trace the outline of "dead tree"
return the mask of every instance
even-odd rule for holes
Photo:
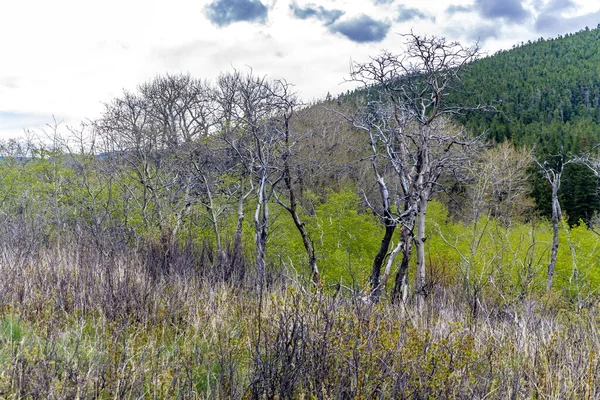
[[[266,248],[270,215],[269,206],[275,187],[281,179],[277,174],[275,163],[280,155],[283,141],[282,130],[279,119],[288,109],[286,91],[288,87],[281,82],[270,82],[264,77],[259,77],[250,73],[245,75],[237,72],[222,75],[218,80],[220,109],[223,114],[221,124],[221,137],[230,146],[248,179],[249,185],[256,199],[254,218],[256,253],[256,264],[260,286],[265,283],[266,276]],[[243,221],[243,215],[239,215],[238,222]],[[239,212],[244,207],[240,204]],[[244,197],[240,197],[241,203]]]
[[[381,166],[382,151],[387,152],[386,145],[393,146],[390,142],[396,136],[402,136],[407,121],[400,119],[400,115],[391,116],[388,107],[381,103],[375,105],[371,103],[364,113],[354,120],[354,126],[367,132],[372,152],[370,158],[371,165],[381,200],[381,212],[382,220],[385,226],[385,232],[378,252],[374,259],[370,276],[371,292],[372,300],[377,301],[386,282],[381,277],[381,269],[386,258],[391,241],[397,225],[411,226],[410,221],[413,211],[408,202],[404,202],[404,209],[402,214],[394,213],[393,209],[395,205],[397,210],[401,210],[400,205],[393,203],[385,177],[387,166],[389,170],[389,157],[383,156],[384,162]],[[408,188],[403,186],[403,192],[407,192]],[[390,274],[385,273],[385,278]],[[405,247],[405,243],[399,247]]]
[[[529,178],[527,172],[533,161],[533,150],[526,147],[516,148],[511,142],[506,141],[476,154],[467,172],[466,180],[468,184],[465,191],[465,199],[466,207],[462,207],[466,213],[462,215],[465,220],[476,224],[483,214],[498,219],[506,226],[510,226],[514,218],[525,218],[533,208],[533,203],[529,196]]]
[[[371,284],[375,289],[382,285],[379,278],[382,265],[389,246],[389,239],[396,225],[401,224],[406,230],[403,235],[403,258],[408,262],[403,262],[396,280],[398,284],[406,281],[405,277],[414,237],[417,260],[416,291],[418,302],[421,308],[427,294],[425,260],[425,219],[428,203],[438,186],[439,177],[447,171],[458,166],[464,157],[462,150],[472,145],[463,130],[452,124],[448,118],[466,110],[464,106],[449,104],[446,98],[449,92],[459,79],[464,67],[478,56],[478,46],[468,47],[436,37],[422,37],[412,33],[402,36],[406,39],[403,52],[398,55],[386,52],[367,63],[355,65],[351,75],[352,79],[364,83],[368,93],[366,108],[367,119],[358,119],[355,125],[369,133],[373,154],[373,160],[381,160],[394,170],[401,190],[397,197],[397,209],[401,210],[391,217],[387,191],[380,174],[375,173],[383,200],[383,220],[386,226],[386,233],[372,269]],[[394,294],[401,291],[396,288]]]
[[[207,136],[214,122],[214,112],[211,89],[208,85],[187,75],[166,75],[139,86],[136,92],[126,92],[120,97],[105,105],[104,113],[93,125],[104,142],[104,160],[111,167],[107,169],[122,189],[126,205],[132,202],[140,213],[145,229],[158,229],[165,246],[165,255],[170,251],[191,205],[203,201],[203,196],[208,190],[198,191],[197,186],[205,184],[194,171],[194,158],[197,151],[193,149],[199,138]]]
[[[277,84],[279,91],[273,93],[274,98],[279,99],[280,105],[280,114],[274,118],[279,121],[275,125],[282,140],[282,147],[280,156],[277,161],[279,172],[278,180],[282,180],[285,186],[285,190],[287,193],[287,203],[279,196],[277,188],[273,185],[275,194],[277,201],[291,216],[295,226],[301,237],[307,256],[312,281],[316,286],[320,286],[320,277],[315,250],[305,224],[301,219],[298,209],[298,205],[297,196],[291,164],[294,157],[294,147],[298,138],[297,132],[294,131],[291,125],[297,103],[296,97],[290,91],[291,87],[286,81],[278,81]]]
[[[555,163],[535,161],[544,177],[551,187],[551,193],[552,211],[551,220],[553,231],[553,238],[550,259],[547,270],[547,279],[546,290],[550,291],[552,288],[559,245],[559,231],[562,220],[562,212],[558,194],[560,189],[563,171],[566,165],[572,163],[575,159],[569,159],[565,160],[562,154],[559,154]],[[576,267],[574,264],[573,275],[577,275]],[[567,235],[569,230],[565,228]]]

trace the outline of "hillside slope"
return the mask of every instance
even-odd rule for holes
[[[446,101],[462,106],[493,105],[498,112],[487,112],[475,111],[459,116],[459,121],[475,133],[485,132],[489,139],[498,142],[509,140],[518,145],[534,147],[539,160],[552,160],[554,155],[561,153],[566,156],[590,150],[600,142],[600,49],[600,25],[595,29],[586,29],[579,32],[551,39],[538,39],[486,57],[471,63],[465,70],[460,84],[450,93]],[[600,208],[600,202],[597,193],[597,179],[585,167],[578,165],[569,165],[565,168],[561,194],[561,203],[570,223],[575,224],[581,220],[588,221]],[[532,194],[542,215],[550,215],[550,187],[532,170]],[[338,100],[347,104],[359,104],[366,94],[364,89],[342,95]]]
[[[482,59],[472,64],[467,70],[460,89],[451,95],[451,100],[464,104],[475,103],[496,105],[498,113],[473,113],[462,118],[464,124],[475,131],[486,131],[490,138],[496,141],[508,139],[519,145],[534,146],[539,158],[546,159],[559,153],[574,154],[589,150],[600,141],[600,54],[598,50],[600,42],[600,26],[595,29],[589,29],[548,40],[540,39]],[[570,223],[576,223],[581,219],[587,221],[600,209],[597,193],[597,179],[582,166],[570,165],[565,170],[561,199]],[[533,177],[533,195],[542,214],[550,214],[549,189],[541,179]]]

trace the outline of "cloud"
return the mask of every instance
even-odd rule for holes
[[[376,5],[389,4],[393,3],[395,1],[393,0],[374,0],[374,2]]]
[[[545,13],[552,13],[560,11],[568,10],[576,7],[576,4],[571,0],[550,0],[550,2],[545,5],[542,10]]]
[[[292,2],[290,5],[293,15],[297,18],[301,19],[305,19],[314,18],[320,21],[325,25],[330,25],[337,21],[340,17],[344,15],[344,11],[335,9],[328,10],[321,6],[317,6],[313,4],[310,4],[303,8],[298,6],[296,2]]]
[[[523,8],[521,0],[475,0],[474,7],[482,17],[490,19],[503,19],[509,22],[513,22],[515,23],[522,22],[530,16],[529,12]]]
[[[560,13],[549,12],[540,14],[537,19],[534,26],[536,31],[551,36],[568,32],[572,32],[580,30],[586,27],[595,28],[600,21],[600,11],[595,12],[579,16],[567,18],[561,16]]]
[[[564,17],[563,12],[572,10],[578,7],[573,0],[551,0],[546,4],[540,4],[538,8],[540,12],[537,17],[534,26],[536,32],[553,36],[561,33],[577,31],[584,28],[586,26],[595,28],[600,20],[600,11],[582,15],[570,17]]]
[[[491,38],[497,39],[500,38],[500,28],[496,25],[479,25],[481,26],[476,26],[469,30],[467,34],[467,39],[480,43],[482,43]]]
[[[502,38],[502,24],[490,23],[476,23],[472,25],[456,25],[446,30],[445,34],[450,37],[463,37],[473,42],[477,42],[480,47],[489,39],[497,39]]]
[[[458,13],[470,12],[473,11],[473,6],[453,5],[449,5],[451,6],[447,7],[446,12],[451,15]]]
[[[398,16],[395,21],[401,22],[405,22],[410,21],[416,19],[426,19],[430,17],[420,10],[416,8],[407,7],[401,4],[398,8]]]
[[[205,12],[208,19],[219,27],[223,27],[234,23],[244,21],[265,23],[268,13],[268,8],[259,0],[216,0],[205,7]]]
[[[17,77],[13,76],[8,76],[4,77],[0,77],[0,86],[1,88],[10,89],[17,89],[19,86],[19,80]]]
[[[362,13],[361,15],[345,21],[341,21],[330,25],[329,30],[333,33],[338,33],[357,43],[378,42],[382,41],[386,37],[391,25],[387,22],[374,20],[374,19]]]

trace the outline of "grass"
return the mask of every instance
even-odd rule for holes
[[[579,310],[551,296],[531,297],[500,306],[482,297],[477,315],[456,287],[437,287],[423,313],[416,312],[411,303],[395,307],[385,302],[370,304],[357,297],[341,292],[314,291],[283,275],[273,276],[269,287],[261,291],[254,284],[250,270],[243,280],[222,280],[212,266],[194,260],[193,253],[172,254],[171,266],[166,268],[163,260],[151,259],[143,249],[103,252],[79,239],[71,245],[37,245],[23,253],[6,239],[0,249],[0,393],[1,398],[109,399],[220,398],[315,398],[319,399],[376,398],[596,398],[600,396],[600,309],[594,305]]]

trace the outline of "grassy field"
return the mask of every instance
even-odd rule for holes
[[[272,273],[265,288],[258,290],[252,270],[225,280],[218,273],[198,267],[191,251],[181,250],[170,255],[176,268],[165,268],[165,262],[147,249],[110,251],[65,238],[62,245],[24,247],[18,234],[0,247],[0,364],[0,397],[8,399],[139,398],[316,398],[320,399],[375,398],[597,398],[600,394],[599,358],[600,350],[600,310],[595,304],[578,310],[550,294],[535,299],[526,298],[503,307],[480,300],[474,308],[456,288],[437,288],[421,314],[414,309],[411,302],[405,305],[369,304],[343,287],[317,290],[294,279],[294,274]]]

